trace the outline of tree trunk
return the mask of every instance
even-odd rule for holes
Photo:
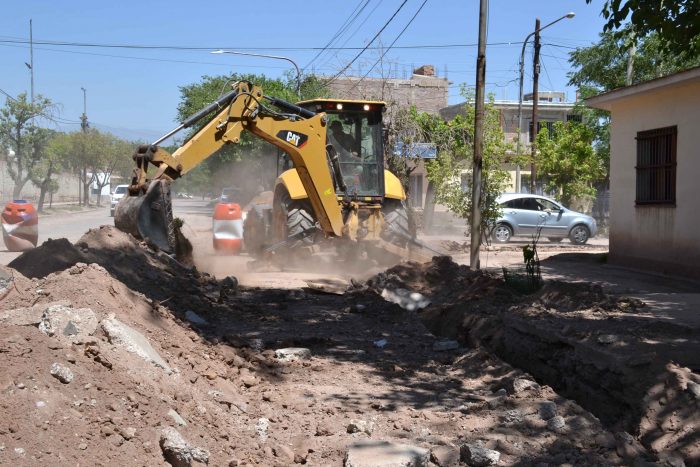
[[[433,181],[428,181],[428,187],[427,185],[426,195],[423,214],[423,229],[426,233],[431,231],[432,227],[434,214],[435,204],[435,187]]]
[[[45,197],[47,191],[48,185],[48,181],[47,183],[43,183],[40,187],[40,193],[37,210],[39,213],[43,213],[43,208]]]

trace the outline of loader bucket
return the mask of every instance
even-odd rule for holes
[[[145,194],[134,196],[125,196],[119,203],[115,212],[115,226],[119,229],[151,244],[168,253],[172,253],[175,248],[175,227],[173,221],[170,185],[170,180],[155,180],[150,183]]]

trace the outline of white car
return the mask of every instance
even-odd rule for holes
[[[111,196],[110,209],[110,217],[114,217],[116,207],[118,203],[127,193],[128,189],[128,185],[124,184],[125,185],[117,185],[114,191]]]

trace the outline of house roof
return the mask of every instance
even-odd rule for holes
[[[599,94],[585,100],[586,105],[592,107],[606,110],[610,110],[612,103],[619,100],[640,94],[667,87],[675,86],[693,82],[700,82],[700,66],[659,78],[654,79],[629,86],[619,88]]]

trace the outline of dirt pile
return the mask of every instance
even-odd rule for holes
[[[697,410],[700,406],[692,391],[699,376],[683,366],[698,368],[697,356],[700,352],[700,330],[652,317],[640,300],[607,295],[598,284],[550,282],[533,295],[520,295],[509,290],[501,278],[488,272],[473,272],[444,258],[434,258],[433,263],[400,265],[368,280],[366,286],[377,291],[385,287],[402,288],[419,291],[427,296],[431,303],[419,313],[426,326],[438,335],[457,339],[471,346],[486,347],[514,366],[524,369],[590,410],[613,430],[631,432],[661,458],[680,451],[687,463],[700,463],[700,442]],[[668,362],[673,362],[689,384],[677,382]],[[658,408],[659,399],[670,406],[665,410]]]
[[[588,465],[618,465],[622,462],[615,439],[591,414],[486,351],[462,348],[431,335],[414,314],[384,301],[367,287],[341,295],[312,293],[302,290],[235,289],[235,283],[215,280],[178,264],[112,228],[91,231],[74,246],[84,261],[41,277],[27,278],[15,270],[12,290],[0,302],[0,347],[5,369],[0,375],[0,416],[10,422],[0,426],[0,463],[15,465],[60,464],[131,465],[202,465],[341,465],[347,453],[358,456],[358,442],[374,440],[373,448],[403,446],[411,452],[430,451],[435,463],[448,466],[451,459],[482,454],[505,465],[548,463]],[[478,278],[445,263],[434,264],[428,287],[438,287],[439,274],[452,270],[466,284],[481,280],[490,285],[495,278]],[[41,257],[51,261],[52,251],[44,244]]]

